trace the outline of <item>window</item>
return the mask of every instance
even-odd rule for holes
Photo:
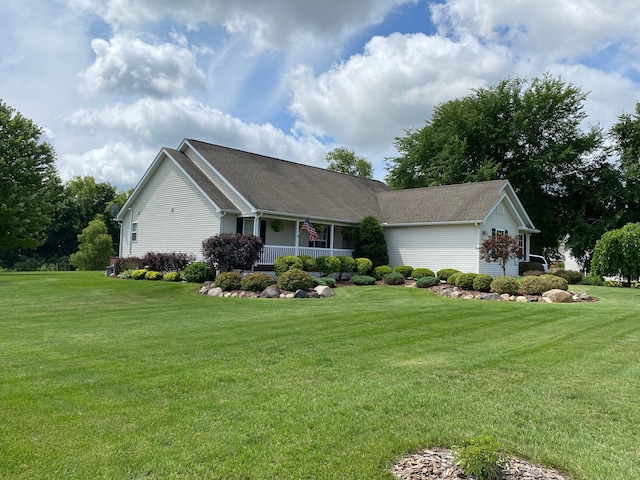
[[[131,242],[136,242],[137,240],[137,234],[138,226],[138,222],[133,222],[131,225]]]
[[[254,218],[243,218],[242,233],[246,235],[253,235],[254,233]]]
[[[309,242],[309,246],[317,248],[329,248],[329,226],[325,225],[317,226],[319,225],[314,225],[317,231],[318,237],[314,242]]]
[[[524,234],[521,234],[517,237],[519,238],[520,256],[522,259],[526,258],[527,253],[526,250],[526,238]]]
[[[494,229],[496,228],[492,229],[492,236],[496,236],[503,235],[507,234],[507,231],[502,229]]]

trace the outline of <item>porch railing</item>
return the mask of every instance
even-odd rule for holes
[[[316,258],[320,256],[352,256],[354,250],[350,249],[326,248],[304,247],[300,246],[296,248],[295,246],[279,246],[269,245],[264,247],[262,258],[258,263],[258,265],[272,265],[276,258],[287,255],[293,256],[306,255]]]

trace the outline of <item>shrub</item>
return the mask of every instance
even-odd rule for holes
[[[167,273],[164,275],[164,280],[167,281],[172,282],[176,282],[181,281],[181,279],[180,274],[176,271],[172,271]]]
[[[302,266],[301,269],[305,270],[303,271],[311,272],[316,270],[316,262],[314,258],[308,255],[299,255],[298,257],[301,261],[302,262]],[[299,268],[297,267],[289,267],[292,268]]]
[[[274,283],[273,279],[268,274],[262,273],[252,273],[241,278],[241,289],[254,292],[262,292],[266,288]]]
[[[491,288],[491,284],[493,280],[492,276],[488,274],[478,274],[473,281],[473,289],[482,292],[489,292]]]
[[[141,280],[145,279],[145,278],[147,271],[146,269],[138,269],[131,272],[131,278],[135,280]]]
[[[568,282],[563,278],[548,274],[538,276],[529,276],[523,278],[521,287],[526,294],[533,295],[539,295],[551,289],[555,289],[568,290]]]
[[[339,277],[341,280],[343,273],[347,273],[354,272],[356,268],[355,260],[351,257],[347,256],[336,256],[340,263],[340,267],[338,271],[340,272]]]
[[[388,266],[384,265],[376,267],[373,270],[373,276],[378,280],[380,280],[391,273],[392,273],[392,269]]]
[[[235,269],[246,270],[250,269],[261,257],[263,249],[263,243],[261,238],[255,235],[236,233],[222,233],[205,239],[202,243],[202,250],[204,257],[209,265],[213,267],[217,264],[220,270],[232,272]]]
[[[462,273],[457,275],[455,281],[455,285],[462,289],[467,290],[473,290],[473,284],[474,280],[478,274],[472,273]]]
[[[147,280],[162,280],[163,276],[160,272],[152,270],[148,271],[147,271],[144,278]]]
[[[354,253],[356,257],[364,257],[370,259],[374,267],[385,265],[389,263],[389,258],[386,240],[383,227],[375,217],[371,216],[367,216],[361,221],[356,240]]]
[[[120,271],[119,278],[124,279],[131,279],[133,270],[129,269]]]
[[[457,271],[455,272],[450,274],[447,279],[446,282],[451,285],[456,285],[457,277],[463,274],[462,272]]]
[[[174,252],[169,253],[155,252],[147,252],[142,258],[142,265],[147,267],[150,270],[162,272],[182,272],[189,264],[195,260],[194,256],[190,254]]]
[[[463,273],[456,269],[452,269],[446,268],[448,269],[443,269],[439,270],[436,274],[436,276],[440,278],[440,279],[448,282],[448,280],[449,276],[455,273]]]
[[[109,264],[109,258],[116,254],[112,247],[113,242],[111,237],[108,233],[107,228],[103,220],[97,218],[94,220],[90,221],[87,227],[77,236],[79,243],[77,252],[70,255],[69,260],[70,264],[78,269],[87,271],[104,269],[105,266]]]
[[[538,276],[543,275],[545,274],[544,270],[529,270],[522,273],[523,278],[524,277],[531,276]]]
[[[303,260],[299,257],[293,256],[282,256],[274,259],[274,270],[277,276],[281,275],[285,272],[292,269],[298,269],[303,270],[304,264]]]
[[[318,280],[322,280],[323,284],[331,288],[335,288],[336,284],[336,280],[334,278],[330,277],[322,277]]]
[[[439,284],[441,280],[437,277],[433,276],[421,276],[416,282],[416,287],[419,288],[426,288],[434,286]]]
[[[555,271],[554,270],[553,275],[563,278],[570,284],[579,284],[583,277],[582,273],[574,270],[569,270],[559,269]]]
[[[410,266],[401,265],[397,265],[393,270],[395,272],[401,273],[405,278],[410,278],[412,275],[414,268]]]
[[[501,480],[506,463],[506,460],[499,450],[499,444],[490,436],[484,435],[479,437],[475,437],[469,440],[465,446],[461,447],[453,446],[454,457],[467,477],[470,477],[476,480]]]
[[[515,278],[508,276],[503,276],[492,279],[494,280],[491,282],[490,291],[499,294],[505,294],[514,295],[518,292],[519,286],[517,281]]]
[[[412,274],[413,278],[417,280],[423,277],[436,277],[436,275],[431,269],[427,268],[417,268],[413,270]]]
[[[240,273],[236,272],[225,272],[218,274],[213,285],[220,288],[224,291],[238,290],[242,288],[242,277]]]
[[[544,274],[544,268],[542,264],[538,262],[520,262],[519,265],[519,275],[524,276],[524,272],[533,271],[542,271]]]
[[[359,275],[366,275],[372,270],[373,266],[372,261],[367,258],[363,258],[361,257],[355,259],[356,265],[356,270]]]
[[[183,277],[187,282],[198,283],[203,283],[207,281],[211,281],[215,279],[216,273],[210,266],[203,262],[193,262],[186,267],[183,272]]]
[[[405,281],[405,278],[403,274],[399,272],[392,272],[387,275],[383,279],[385,284],[390,285],[404,285]]]
[[[374,284],[376,279],[374,277],[363,275],[355,275],[350,278],[350,280],[354,285],[361,286],[368,285],[372,285]]]
[[[145,265],[141,257],[122,257],[115,259],[113,266],[114,266],[114,272],[116,275],[126,270],[133,271],[133,270],[142,269]]]
[[[340,271],[341,266],[341,262],[337,257],[333,256],[320,256],[316,258],[316,265],[317,271],[321,273],[325,276]]]
[[[279,288],[286,291],[307,290],[313,287],[314,282],[311,276],[306,272],[300,269],[292,269],[283,273],[278,279],[277,283]]]
[[[580,282],[580,285],[584,285],[603,286],[605,280],[601,277],[592,273],[590,273],[590,274],[582,278]]]

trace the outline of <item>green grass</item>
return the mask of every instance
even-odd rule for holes
[[[395,459],[424,447],[449,447],[481,434],[492,434],[509,452],[560,470],[573,479],[639,479],[640,463],[640,294],[638,290],[587,287],[601,301],[588,304],[548,305],[484,302],[440,298],[425,290],[396,287],[357,287],[337,289],[335,299],[303,300],[232,299],[197,296],[192,284],[105,279],[99,272],[0,274],[0,479],[205,479],[390,479],[389,468]]]

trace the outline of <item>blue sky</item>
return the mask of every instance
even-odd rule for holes
[[[420,0],[283,0],[230,2],[226,0],[30,0],[27,8],[21,0],[5,0],[0,7],[0,98],[45,129],[45,139],[56,148],[58,169],[65,181],[76,175],[90,175],[124,189],[134,186],[163,146],[176,147],[185,136],[312,165],[325,166],[324,153],[339,145],[351,148],[374,163],[376,179],[385,178],[385,159],[395,154],[393,140],[408,128],[425,124],[437,104],[469,94],[475,88],[492,85],[509,76],[534,77],[549,72],[590,92],[586,105],[589,123],[610,127],[620,113],[631,112],[640,96],[640,10],[634,0],[491,0],[442,0],[435,2]]]

